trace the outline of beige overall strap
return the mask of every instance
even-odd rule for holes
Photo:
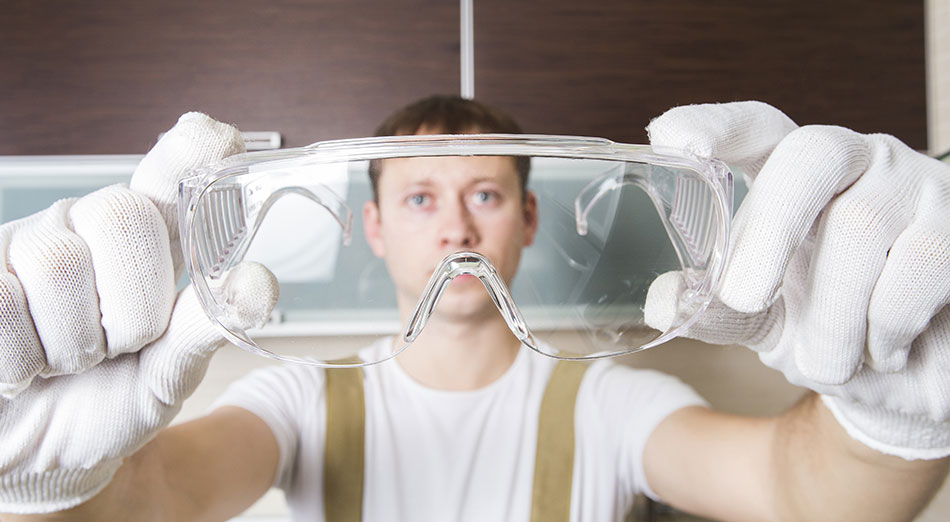
[[[569,521],[570,509],[574,454],[574,416],[576,395],[585,372],[589,364],[562,360],[557,363],[548,383],[540,409],[531,516],[531,522]]]
[[[360,522],[362,515],[364,457],[364,437],[365,415],[363,377],[362,368],[329,368],[325,370],[326,380],[326,437],[323,475],[325,516],[326,522]]]

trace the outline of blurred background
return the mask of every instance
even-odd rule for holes
[[[284,148],[322,140],[367,136],[391,110],[431,93],[459,93],[461,80],[460,2],[445,0],[324,0],[94,1],[5,0],[0,18],[0,217],[3,221],[44,208],[51,200],[127,179],[138,160],[184,111],[200,110],[247,131],[279,133]],[[645,143],[645,124],[670,107],[690,103],[759,99],[780,108],[800,124],[839,124],[859,131],[892,133],[916,149],[938,156],[950,147],[950,1],[836,0],[829,2],[760,1],[628,0],[519,2],[478,0],[474,3],[474,97],[511,112],[527,132],[598,136],[624,142]],[[682,377],[722,410],[759,415],[778,413],[802,394],[745,349],[678,341],[624,359],[625,364],[658,368]],[[199,416],[228,382],[268,361],[229,346],[217,353],[207,377],[178,420]],[[279,521],[286,513],[280,493],[272,492],[241,518],[248,521]],[[947,485],[920,521],[950,520],[950,492]],[[660,506],[640,504],[641,520],[688,520]],[[322,340],[359,346],[366,338],[352,335]]]

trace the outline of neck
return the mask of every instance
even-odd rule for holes
[[[520,348],[520,343],[511,332],[501,315],[492,309],[483,320],[452,320],[435,314],[431,317],[424,330],[412,344],[396,358],[405,372],[422,385],[432,388],[446,390],[472,390],[484,387],[501,377],[513,363]]]

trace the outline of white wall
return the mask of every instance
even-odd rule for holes
[[[950,150],[950,0],[927,0],[927,29],[928,113],[929,148],[931,153],[937,154]]]

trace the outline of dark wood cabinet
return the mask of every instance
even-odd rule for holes
[[[283,133],[285,146],[297,146],[318,140],[369,135],[380,119],[397,106],[432,92],[459,92],[459,3],[451,0],[322,0],[226,1],[60,2],[53,0],[7,0],[0,15],[0,154],[143,153],[182,111],[200,110],[247,130],[275,130]],[[833,2],[656,0],[546,1],[476,0],[475,5],[475,96],[512,112],[530,132],[595,135],[633,143],[644,141],[648,119],[677,104],[759,98],[779,106],[800,123],[836,123],[867,132],[889,132],[918,148],[926,147],[926,110],[923,2],[837,0]]]

